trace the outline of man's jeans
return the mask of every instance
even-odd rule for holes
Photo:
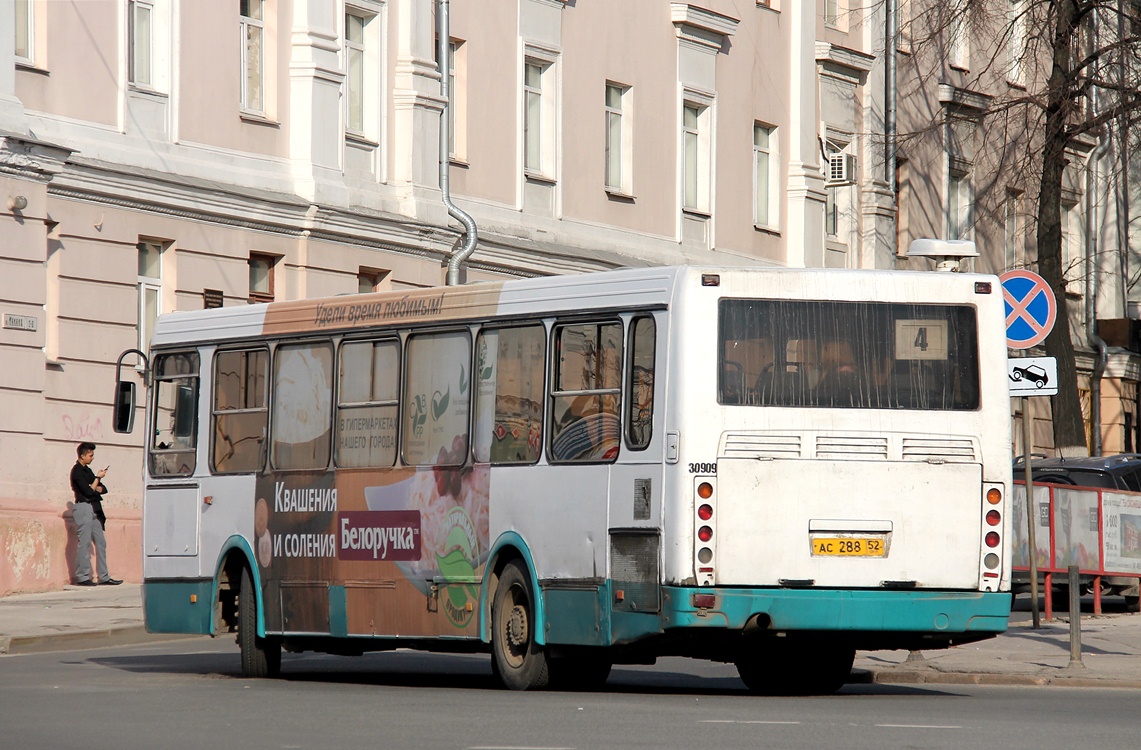
[[[96,562],[99,581],[107,581],[110,577],[106,560],[106,544],[103,526],[95,516],[92,506],[87,503],[75,503],[73,511],[73,518],[78,528],[78,545],[76,557],[75,577],[77,582],[91,580],[91,562],[90,555],[92,542],[94,541],[96,552]]]

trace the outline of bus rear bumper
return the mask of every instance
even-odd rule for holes
[[[913,591],[732,588],[720,587],[663,587],[662,616],[664,628],[726,628],[732,630],[758,627],[771,631],[845,631],[867,633],[907,633],[941,635],[971,634],[984,638],[1007,630],[1011,599],[1009,592]]]

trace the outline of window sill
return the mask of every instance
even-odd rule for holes
[[[133,84],[129,84],[128,91],[131,95],[152,99],[165,101],[169,100],[169,95],[156,89]]]
[[[1007,80],[1007,84],[1009,88],[1024,92],[1027,90],[1027,86],[1023,83]]]
[[[969,73],[969,68],[961,64],[954,63],[950,63],[949,66],[951,70],[957,71],[963,73]]]
[[[50,76],[50,71],[44,68],[37,66],[33,61],[17,59],[15,62],[15,66],[17,70],[38,74],[46,76]]]
[[[360,146],[372,149],[378,148],[380,144],[379,143],[368,138],[365,135],[346,131],[345,134],[345,141],[354,145]]]
[[[710,212],[699,209],[688,207],[682,207],[682,213],[685,217],[700,221],[706,221],[711,219],[712,215]]]
[[[449,165],[465,169],[470,169],[470,163],[465,159],[459,157],[453,156],[449,156]]]
[[[609,188],[604,188],[608,198],[617,202],[632,203],[636,202],[636,197],[632,194],[619,189]]]
[[[557,184],[557,179],[539,173],[524,171],[524,177],[526,181],[553,186]]]
[[[754,228],[757,232],[776,237],[780,237],[781,235],[779,228],[765,225],[754,224]]]
[[[245,111],[240,111],[239,116],[242,121],[258,125],[262,125],[276,128],[280,128],[280,123],[270,118],[263,114]]]

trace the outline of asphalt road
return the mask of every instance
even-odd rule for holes
[[[1137,691],[1019,687],[850,685],[835,696],[804,698],[760,698],[746,694],[732,667],[680,659],[663,659],[655,667],[617,667],[602,693],[511,693],[495,687],[487,657],[436,655],[402,652],[348,658],[313,655],[285,655],[282,680],[250,680],[239,677],[237,651],[230,640],[195,639],[133,647],[0,657],[0,748],[58,748],[76,746],[122,750],[161,748],[439,748],[448,750],[518,748],[685,748],[832,748],[880,750],[900,747],[1005,750],[1081,747],[1136,749],[1141,741],[1141,716]]]

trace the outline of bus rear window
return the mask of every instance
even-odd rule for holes
[[[979,376],[976,314],[972,306],[883,303],[728,299],[720,302],[718,399],[721,404],[763,406],[943,410],[973,410],[979,408]]]

